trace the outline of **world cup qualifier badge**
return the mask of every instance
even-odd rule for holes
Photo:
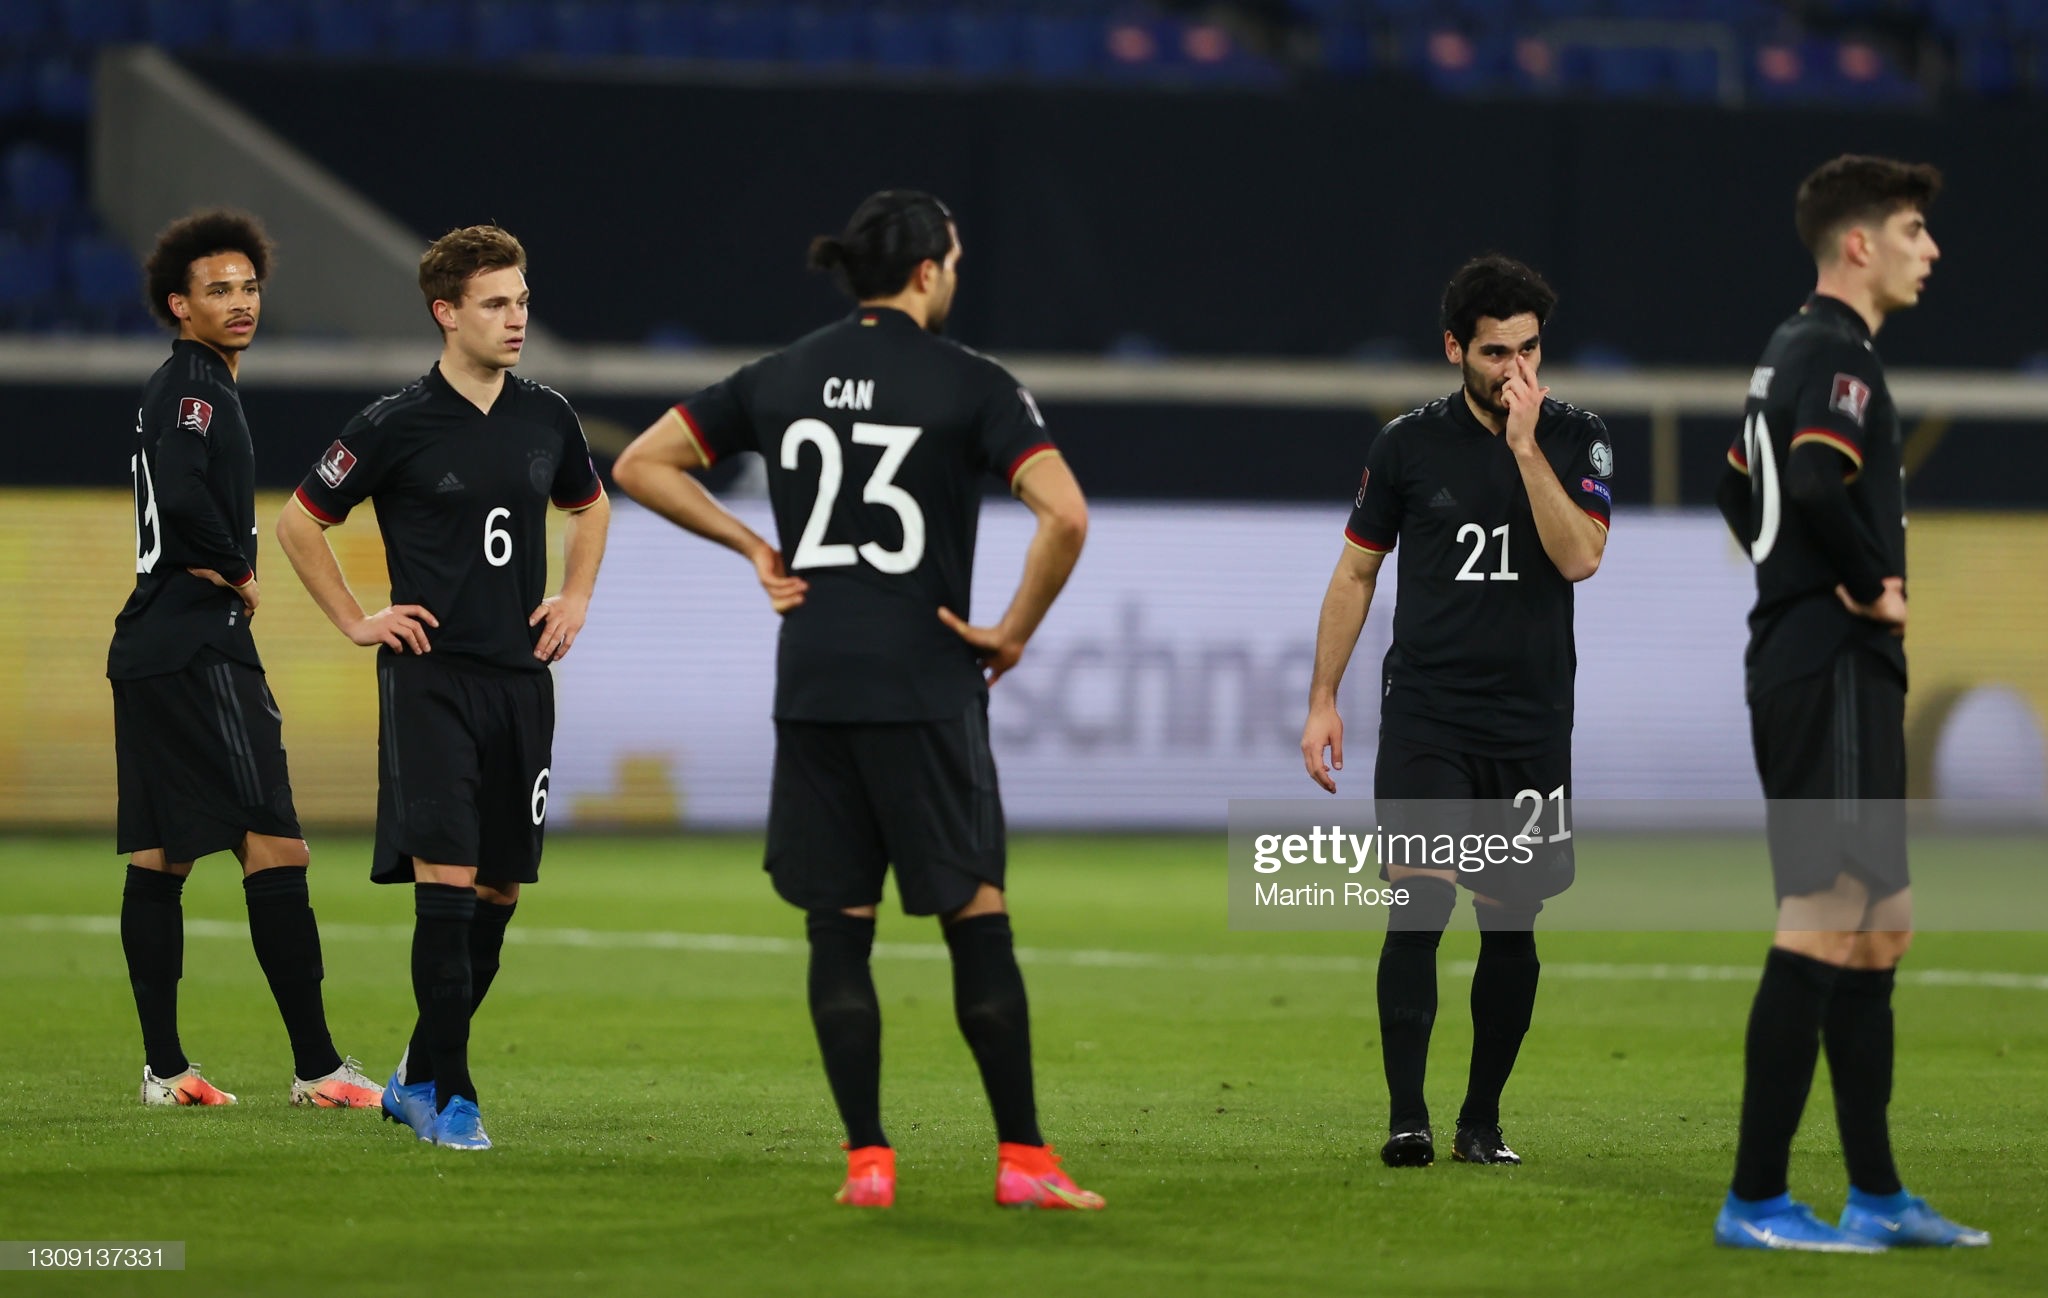
[[[338,487],[357,463],[357,458],[337,439],[321,457],[316,467],[317,474],[330,487]]]
[[[1362,474],[1360,484],[1354,500],[1354,508],[1362,508],[1365,500],[1367,487],[1369,480],[1370,472],[1367,468]]]
[[[1866,412],[1871,395],[1871,387],[1851,374],[1837,373],[1834,377],[1829,403],[1829,409],[1847,416],[1859,427],[1863,426]]]
[[[207,435],[213,413],[211,404],[199,398],[181,398],[177,421],[179,427],[203,437]]]

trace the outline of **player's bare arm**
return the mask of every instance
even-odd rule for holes
[[[215,570],[208,568],[187,568],[188,573],[219,587],[233,591],[241,597],[248,612],[254,614],[260,601],[260,590],[258,582],[253,572],[239,584],[228,581]]]
[[[1305,767],[1311,778],[1329,793],[1337,792],[1333,772],[1343,768],[1343,725],[1335,697],[1368,614],[1386,552],[1375,552],[1348,543],[1334,570],[1320,611],[1308,714],[1301,743]]]
[[[558,661],[565,658],[585,623],[607,539],[610,516],[610,499],[601,492],[590,505],[569,514],[565,547],[565,573],[561,592],[544,600],[529,618],[529,626],[546,622],[533,654],[542,661]]]
[[[614,481],[633,500],[684,529],[735,551],[751,563],[773,609],[780,615],[802,604],[809,583],[786,572],[780,551],[725,509],[693,475],[707,465],[701,448],[680,415],[671,409],[636,438],[616,460],[613,470]]]
[[[1026,555],[1024,570],[1018,589],[1000,621],[994,626],[971,626],[950,609],[941,608],[937,614],[948,627],[979,651],[990,686],[1017,665],[1027,644],[1071,574],[1085,543],[1088,519],[1085,497],[1062,456],[1046,453],[1021,471],[1011,488],[1035,515],[1037,526]]]
[[[312,517],[294,500],[286,504],[276,528],[276,538],[298,577],[321,610],[351,642],[364,647],[382,644],[398,652],[430,653],[426,628],[440,626],[433,614],[419,605],[395,605],[368,616],[350,589],[325,534],[328,525]]]
[[[1543,402],[1550,390],[1538,384],[1536,372],[1526,356],[1518,356],[1501,392],[1508,412],[1503,433],[1520,469],[1544,551],[1561,574],[1574,583],[1593,576],[1603,558],[1608,529],[1577,506],[1566,493],[1553,468],[1536,443],[1536,430]]]

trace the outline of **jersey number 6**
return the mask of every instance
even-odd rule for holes
[[[818,491],[790,564],[791,572],[809,568],[851,566],[862,560],[885,574],[905,574],[917,569],[925,550],[925,518],[916,499],[892,480],[923,431],[918,427],[855,423],[850,434],[854,444],[880,446],[884,452],[862,491],[862,502],[882,505],[899,515],[903,537],[901,548],[891,551],[869,541],[857,547],[847,543],[827,543],[824,539],[843,479],[843,454],[836,432],[821,419],[805,418],[791,424],[782,438],[779,461],[784,470],[797,470],[803,445],[816,446],[819,458]]]

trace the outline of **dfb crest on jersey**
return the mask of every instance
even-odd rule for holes
[[[1829,402],[1829,409],[1847,416],[1859,427],[1863,426],[1871,392],[1870,387],[1855,376],[1838,372],[1834,377]]]
[[[530,484],[537,493],[545,494],[550,491],[555,474],[555,461],[552,455],[544,450],[529,451],[528,469]]]
[[[337,439],[321,457],[316,467],[317,473],[329,487],[338,487],[357,463],[357,458]]]
[[[1613,454],[1610,446],[1604,439],[1596,439],[1590,445],[1588,455],[1591,468],[1596,476],[1603,479],[1610,478],[1613,472]]]
[[[180,400],[177,422],[179,427],[203,436],[207,435],[214,409],[209,403],[201,399],[187,397]]]
[[[1363,508],[1370,474],[1369,468],[1362,472],[1360,485],[1354,499],[1354,508]]]

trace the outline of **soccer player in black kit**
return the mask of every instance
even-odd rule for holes
[[[1004,900],[1005,831],[986,721],[987,687],[1014,667],[1077,560],[1086,531],[1086,501],[1027,392],[997,363],[939,337],[955,291],[962,248],[949,210],[926,193],[884,190],[861,203],[842,235],[813,242],[811,265],[832,271],[860,305],[847,316],[684,401],[643,433],[615,463],[616,482],[643,506],[746,557],[782,618],[775,711],[777,740],[765,865],[780,896],[808,912],[810,1008],[830,1085],[847,1130],[848,1171],[839,1202],[880,1208],[893,1204],[896,1165],[879,1117],[880,1013],[869,962],[885,871],[892,867],[906,912],[940,917],[952,960],[956,1019],[976,1059],[994,1113],[999,1145],[995,1201],[1004,1206],[1099,1209],[1104,1201],[1068,1178],[1037,1126],[1026,998]],[[980,499],[988,475],[999,474],[1038,519],[1019,589],[999,623],[970,623],[969,589]],[[688,472],[745,450],[765,456],[779,550],[722,510]]]
[[[1873,339],[1889,314],[1916,304],[1939,253],[1925,221],[1942,179],[1933,167],[1850,154],[1822,166],[1803,181],[1794,204],[1798,234],[1818,265],[1818,286],[1801,309],[1777,328],[1751,378],[1741,431],[1730,449],[1717,503],[1755,565],[1757,589],[1745,670],[1755,754],[1767,805],[1779,923],[1747,1025],[1744,1088],[1734,1182],[1715,1224],[1715,1242],[1727,1247],[1859,1252],[1901,1245],[1982,1246],[1989,1234],[1952,1223],[1903,1189],[1891,1154],[1887,1116],[1894,1066],[1893,975],[1911,940],[1912,910],[1904,835],[1906,558],[1901,431]],[[1828,1225],[1788,1194],[1788,1153],[1824,1046],[1851,1190],[1838,1227]]]
[[[1460,1162],[1519,1164],[1501,1134],[1499,1100],[1530,1022],[1540,970],[1532,929],[1544,900],[1571,885],[1574,864],[1563,805],[1569,798],[1574,685],[1573,584],[1595,574],[1603,557],[1611,510],[1612,445],[1597,415],[1550,399],[1538,383],[1543,327],[1557,298],[1537,272],[1506,257],[1486,255],[1458,269],[1441,304],[1445,354],[1463,372],[1460,390],[1387,424],[1370,445],[1340,558],[1323,601],[1302,754],[1310,777],[1332,794],[1345,750],[1336,694],[1366,618],[1384,557],[1400,543],[1399,580],[1391,647],[1384,664],[1374,796],[1378,803],[1483,802],[1542,816],[1527,858],[1469,871],[1388,865],[1384,873],[1407,890],[1407,902],[1392,907],[1376,979],[1384,1064],[1390,1097],[1390,1136],[1381,1153],[1388,1166],[1428,1166],[1436,1154],[1423,1083],[1437,1005],[1436,953],[1461,885],[1471,890],[1482,944],[1470,995],[1475,1040],[1453,1150]],[[1528,818],[1516,813],[1510,835]]]
[[[258,604],[253,443],[236,388],[241,354],[254,340],[272,247],[259,221],[245,213],[210,209],[181,218],[161,232],[145,267],[150,306],[178,336],[144,391],[132,456],[136,545],[134,590],[118,617],[107,664],[114,698],[118,781],[118,850],[130,855],[119,926],[147,1054],[140,1099],[149,1105],[229,1105],[237,1098],[206,1080],[183,1052],[177,1023],[177,992],[183,964],[182,889],[197,857],[232,849],[241,864],[253,946],[286,1025],[294,1058],[293,1105],[364,1108],[376,1102],[377,1087],[333,1048],[324,1012],[319,934],[307,889],[308,851],[297,820],[276,708],[250,630]]]
[[[492,225],[453,230],[430,246],[420,261],[420,288],[444,341],[440,361],[421,380],[364,408],[322,456],[278,521],[279,540],[315,602],[353,643],[379,647],[380,775],[375,881],[414,887],[416,919],[411,968],[419,1016],[406,1052],[382,1094],[385,1114],[436,1145],[465,1150],[489,1149],[467,1060],[471,1020],[499,969],[500,952],[522,885],[537,881],[543,843],[554,724],[552,664],[567,655],[586,619],[608,529],[609,506],[576,414],[560,393],[508,373],[519,360],[529,316],[524,250],[510,234]],[[367,498],[375,501],[394,604],[368,617],[350,591],[324,534]],[[548,503],[569,512],[563,590],[545,599]]]

